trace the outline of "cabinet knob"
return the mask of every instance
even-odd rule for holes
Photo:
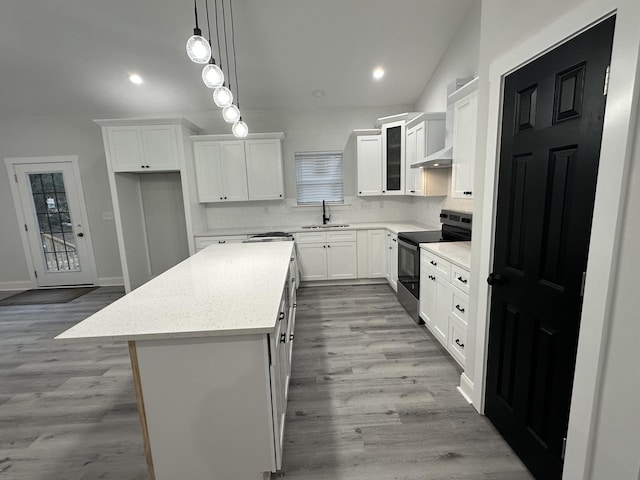
[[[464,348],[465,345],[458,339],[457,340],[456,338],[455,343],[462,348]]]
[[[224,199],[226,200],[227,198],[225,195]]]
[[[292,332],[290,335],[290,341],[293,341],[294,339],[294,335]]]
[[[415,193],[415,190],[411,190],[410,193]]]
[[[384,189],[382,192],[383,194],[387,192],[385,191]]]
[[[392,238],[392,241],[396,242],[397,241],[396,238]]]
[[[141,168],[145,168],[145,166],[143,165],[141,165]]]
[[[223,197],[220,197],[220,200],[223,200]]]
[[[282,343],[286,343],[286,333],[282,333],[280,337],[280,342]]]
[[[359,194],[362,194],[361,190],[360,192],[359,190]]]
[[[326,245],[323,245],[323,248],[326,248]]]
[[[285,313],[284,312],[280,312],[279,315],[279,320],[280,320],[284,319],[285,315]]]
[[[465,309],[463,308],[458,304],[454,307],[462,313],[466,312],[465,311]]]
[[[296,308],[297,307],[297,303],[293,303],[293,307]]]
[[[327,248],[330,248],[330,245],[327,245]]]
[[[284,195],[280,194],[279,197],[282,198],[282,196]]]

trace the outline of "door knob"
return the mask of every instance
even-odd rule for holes
[[[80,232],[76,235],[79,237],[84,237],[84,236],[83,232]]]
[[[487,278],[487,283],[492,286],[494,285],[498,285],[502,283],[504,279],[503,278],[500,274],[495,273],[491,272]]]

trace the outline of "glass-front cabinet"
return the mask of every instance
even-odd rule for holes
[[[405,185],[404,170],[405,172],[405,122],[403,121],[382,124],[382,163],[383,195],[404,195]]]

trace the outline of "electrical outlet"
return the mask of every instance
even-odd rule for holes
[[[114,217],[113,212],[103,212],[102,215],[102,219],[105,221],[109,221],[114,220]]]

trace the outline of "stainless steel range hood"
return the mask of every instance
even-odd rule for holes
[[[426,157],[420,161],[416,162],[411,165],[412,168],[450,168],[452,164],[452,155],[453,149],[450,145]]]

